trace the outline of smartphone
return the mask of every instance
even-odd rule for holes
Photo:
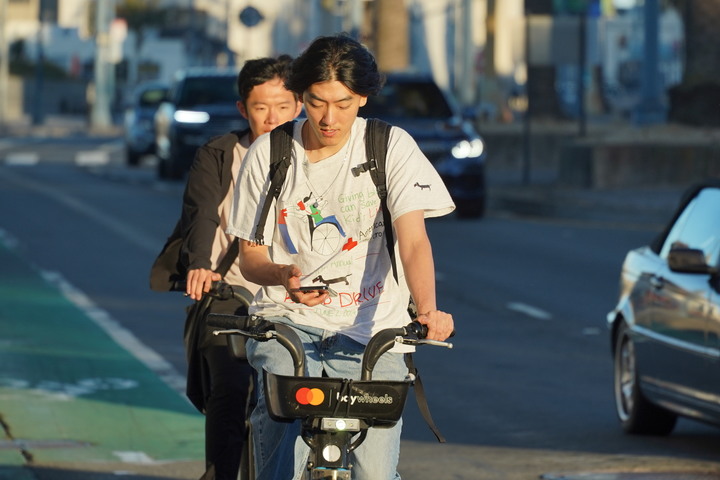
[[[313,286],[301,286],[297,289],[301,292],[308,292],[317,291],[324,292],[328,290],[328,286],[326,285],[317,285]]]

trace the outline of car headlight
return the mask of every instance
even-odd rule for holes
[[[193,111],[183,110],[179,110],[174,113],[173,117],[176,122],[181,123],[203,124],[209,122],[210,116],[207,112]]]
[[[484,150],[484,145],[482,140],[478,138],[471,140],[463,140],[457,143],[451,150],[453,157],[460,159],[480,157]]]

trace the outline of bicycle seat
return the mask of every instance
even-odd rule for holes
[[[275,420],[282,421],[309,418],[329,417],[361,419],[374,426],[392,426],[401,418],[411,381],[368,380],[364,381],[336,378],[283,376],[264,371],[265,396],[270,416]]]

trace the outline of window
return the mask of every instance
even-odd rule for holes
[[[678,246],[703,250],[707,263],[712,266],[717,266],[720,259],[720,188],[705,188],[689,203],[668,234],[660,254],[661,258],[666,258],[671,247]]]
[[[152,107],[156,106],[163,101],[166,97],[166,90],[162,88],[144,90],[139,99],[140,106]]]
[[[198,105],[218,104],[229,105],[234,105],[239,98],[237,91],[236,77],[232,76],[220,76],[216,77],[190,77],[186,78],[182,90],[181,96],[178,102],[178,108],[191,108]]]

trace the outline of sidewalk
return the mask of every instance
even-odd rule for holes
[[[611,190],[600,190],[560,187],[553,185],[490,185],[488,191],[488,211],[497,214],[563,220],[577,220],[660,229],[671,219],[687,186],[668,186],[627,188]]]
[[[0,310],[0,427],[0,480],[61,480],[65,479],[106,480],[125,472],[139,479],[176,478],[199,478],[203,471],[204,419],[180,394],[169,387],[152,371],[118,344],[101,328],[28,264],[0,242],[0,296],[3,300]]]
[[[121,137],[123,134],[123,125],[113,125],[102,128],[95,128],[90,126],[86,117],[78,115],[49,115],[43,120],[42,125],[33,125],[29,118],[20,119],[4,124],[0,124],[0,140],[4,137],[46,137],[55,138],[81,135],[94,136],[108,136]]]

